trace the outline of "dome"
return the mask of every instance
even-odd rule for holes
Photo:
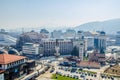
[[[45,29],[41,29],[40,33],[47,33],[48,35],[49,31]]]
[[[76,33],[82,33],[84,31],[79,31]]]
[[[106,33],[103,31],[100,32],[101,35],[105,35]]]
[[[36,32],[33,30],[31,30],[31,32]]]

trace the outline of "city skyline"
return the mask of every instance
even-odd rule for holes
[[[97,80],[120,80],[120,8],[120,0],[0,0],[0,80]]]
[[[47,1],[41,0],[20,0],[10,0],[12,1],[7,0],[3,1],[1,0],[0,3],[0,27],[3,28],[13,29],[14,28],[20,28],[27,27],[25,28],[42,27],[55,27],[55,28],[60,26],[61,27],[74,27],[84,23],[95,21],[102,21],[112,19],[120,18],[120,14],[119,5],[120,1],[118,0],[99,0],[101,1],[93,0],[84,0],[86,1],[78,0],[75,1],[71,0],[59,0],[61,1],[55,0],[45,0]]]

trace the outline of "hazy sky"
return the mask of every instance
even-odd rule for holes
[[[96,21],[101,21],[111,19],[120,18],[120,0],[0,0],[0,28],[9,28],[26,27],[32,27],[49,26],[57,27],[60,26],[68,26],[73,27],[87,22]]]

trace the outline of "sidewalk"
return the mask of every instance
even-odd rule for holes
[[[44,78],[40,78],[36,80],[55,80],[57,79],[52,79]]]
[[[49,78],[51,78],[53,73],[50,73],[51,68],[49,68],[48,71],[47,71],[43,74],[40,75],[35,79],[40,80],[47,79],[48,80],[52,80]]]
[[[40,72],[44,70],[44,69],[42,65],[40,65],[36,67],[34,72],[33,72],[26,76],[22,79],[20,80],[28,80],[38,75],[38,70]]]

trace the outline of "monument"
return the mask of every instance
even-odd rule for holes
[[[60,55],[59,51],[60,49],[59,45],[58,44],[58,40],[56,38],[56,42],[55,51],[57,53],[53,54],[57,57],[61,56]]]

